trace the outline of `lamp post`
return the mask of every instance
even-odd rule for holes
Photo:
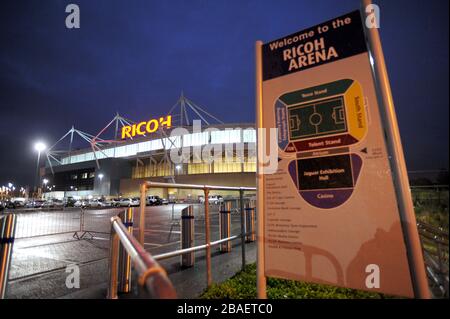
[[[45,150],[46,149],[46,145],[42,142],[38,142],[34,144],[34,149],[38,152],[36,169],[35,182],[35,188],[36,194],[38,190],[39,170],[39,165],[41,152]]]
[[[103,194],[103,187],[102,180],[104,176],[104,175],[105,174],[102,173],[98,174],[98,177],[100,181],[100,190],[102,196]]]
[[[49,181],[48,179],[44,178],[43,180],[44,188],[43,186],[44,192],[47,188],[47,185]]]

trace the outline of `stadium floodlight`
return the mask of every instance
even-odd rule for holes
[[[39,153],[45,150],[46,149],[46,145],[42,142],[36,142],[34,146],[35,150],[39,152]]]

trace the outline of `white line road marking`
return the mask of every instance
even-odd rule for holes
[[[181,231],[176,231],[160,230],[153,229],[151,230],[146,230],[145,233],[155,232],[166,233],[170,233],[181,234]]]
[[[109,241],[110,239],[109,238],[99,237],[92,237],[92,239],[101,240]]]
[[[174,241],[176,242],[171,242],[166,244],[158,245],[160,246],[155,248],[162,248],[173,245],[173,244],[177,244],[181,242],[179,241]]]
[[[158,247],[163,246],[159,244],[149,243],[144,243],[144,247],[145,245],[149,246],[153,246]]]

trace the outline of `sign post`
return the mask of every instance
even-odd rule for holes
[[[377,66],[376,73],[379,83],[375,83],[362,19],[358,10],[263,45],[257,41],[256,50],[256,95],[258,138],[258,265],[257,278],[259,298],[265,298],[265,276],[314,282],[402,296],[428,298],[423,262],[411,198],[408,192],[409,186],[388,80],[378,36],[373,30],[368,31]],[[277,169],[268,173],[262,159],[276,151]],[[277,139],[274,146],[261,128],[277,128]]]
[[[430,294],[426,274],[422,250],[419,236],[417,230],[417,226],[411,194],[406,165],[395,109],[394,103],[380,38],[377,28],[365,28],[369,42],[370,49],[374,62],[373,69],[376,81],[378,85],[379,94],[383,110],[382,115],[386,124],[387,143],[391,156],[391,165],[395,183],[398,194],[398,199],[403,228],[405,234],[409,260],[415,295],[420,298],[430,298]],[[362,0],[362,12],[364,13],[368,7],[372,4],[372,0]]]
[[[263,299],[267,299],[266,290],[266,281],[264,269],[264,208],[264,192],[260,190],[264,190],[263,169],[263,163],[259,159],[257,162],[257,170],[256,174],[257,180],[257,203],[256,205],[257,221],[257,294],[258,298]],[[264,138],[261,131],[258,129],[263,127],[262,93],[262,42],[259,40],[256,44],[256,63],[255,67],[256,71],[256,90],[255,94],[256,106],[256,117],[257,135],[258,141],[260,141]],[[257,147],[257,155],[258,159],[263,158],[263,147],[258,142]]]

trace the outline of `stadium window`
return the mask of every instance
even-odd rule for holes
[[[256,172],[256,156],[251,156],[250,154],[245,160],[243,167],[243,171],[246,172]]]
[[[232,161],[227,161],[223,158],[219,161],[214,160],[214,173],[224,173],[241,172],[242,170],[242,166],[240,160],[239,162],[235,156],[234,156]]]
[[[255,129],[246,129],[244,130],[243,131],[243,142],[246,143],[256,143],[256,133]]]
[[[205,174],[210,173],[210,164],[206,163],[191,163],[189,164],[188,165],[188,174]]]

